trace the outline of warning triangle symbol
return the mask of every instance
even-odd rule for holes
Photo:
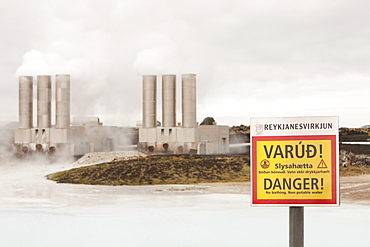
[[[326,164],[323,159],[322,159],[319,164],[317,168],[328,168]]]

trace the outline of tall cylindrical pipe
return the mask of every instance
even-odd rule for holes
[[[66,128],[70,127],[70,75],[63,74],[61,75],[56,75],[56,86],[55,90],[56,104],[56,128]]]
[[[41,75],[37,76],[37,127],[40,128],[50,128],[51,126],[51,76],[49,75]]]
[[[194,74],[183,74],[182,77],[182,123],[183,127],[195,127],[197,126],[196,119],[196,75]]]
[[[162,78],[162,126],[167,127],[175,127],[176,125],[176,75],[163,75]]]
[[[31,76],[20,76],[19,79],[19,128],[25,128],[25,129],[34,127],[33,126],[33,77]]]
[[[157,124],[156,113],[156,92],[157,76],[155,75],[144,75],[143,78],[143,127],[146,128],[155,128]]]

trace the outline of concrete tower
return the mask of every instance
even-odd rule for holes
[[[56,86],[55,90],[56,104],[56,128],[66,128],[70,127],[70,75],[66,75],[62,74],[64,75],[56,75]]]
[[[163,75],[162,78],[162,126],[165,127],[175,127],[176,125],[176,75]]]
[[[51,76],[49,75],[41,75],[37,76],[37,127],[40,128],[50,128],[51,126]]]
[[[196,75],[194,74],[183,74],[182,77],[182,123],[183,127],[185,127],[192,128],[197,126],[196,119]]]
[[[154,128],[157,126],[156,105],[156,92],[157,76],[155,75],[144,75],[143,78],[143,127],[146,128]]]
[[[20,76],[19,79],[19,128],[24,129],[28,129],[33,127],[33,77],[31,76]]]

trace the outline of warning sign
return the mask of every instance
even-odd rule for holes
[[[317,168],[328,168],[325,162],[323,161],[325,160],[321,160],[321,161],[318,166]]]
[[[251,155],[252,201],[252,205],[339,205],[338,152],[338,117],[310,117],[308,118],[276,118],[252,119],[251,122]]]

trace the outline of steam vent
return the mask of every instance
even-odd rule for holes
[[[176,125],[176,75],[172,75],[166,74],[161,76],[162,86],[162,126],[158,126],[157,115],[157,81],[158,77],[155,75],[144,75],[142,80],[143,86],[143,96],[142,100],[143,110],[143,118],[142,125],[139,129],[139,137],[138,150],[146,152],[160,154],[179,154],[186,153],[209,154],[229,153],[229,133],[228,126],[217,126],[215,122],[213,125],[198,125],[196,119],[196,74],[183,74],[181,78],[182,90],[182,99],[181,103],[182,113],[182,121]]]

